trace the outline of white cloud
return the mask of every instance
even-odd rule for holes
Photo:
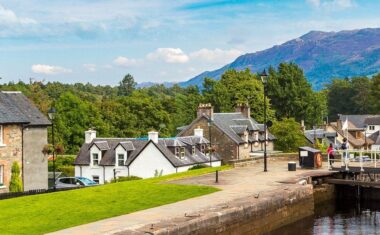
[[[147,58],[151,60],[163,60],[168,63],[185,63],[189,61],[189,56],[184,53],[180,48],[158,48],[157,50],[147,55]]]
[[[136,59],[131,59],[126,57],[120,56],[119,56],[113,60],[113,63],[118,66],[125,67],[131,67],[139,64],[139,61]]]
[[[220,63],[225,63],[230,62],[235,59],[243,53],[241,51],[236,49],[224,50],[217,48],[213,50],[207,49],[208,48],[204,48],[197,51],[193,52],[189,55],[191,59],[207,61],[207,62]]]
[[[354,6],[355,6],[353,0],[306,0],[307,3],[316,8],[321,8],[329,10],[336,10],[350,8]]]
[[[63,73],[70,73],[73,71],[70,69],[64,68],[59,66],[55,66],[42,64],[33,64],[31,68],[34,73],[50,75],[53,75]]]
[[[12,10],[6,8],[0,4],[0,25],[19,24],[24,25],[35,24],[37,23],[36,20],[29,18],[18,17]]]
[[[83,64],[83,67],[87,70],[91,72],[95,72],[97,68],[96,64]]]

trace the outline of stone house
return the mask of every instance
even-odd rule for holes
[[[221,166],[221,161],[219,155],[214,153],[210,155],[205,151],[209,141],[203,137],[203,129],[195,130],[194,135],[185,137],[163,138],[158,138],[158,132],[153,131],[148,133],[148,138],[97,138],[95,130],[89,130],[85,132],[85,140],[75,161],[75,175],[85,177],[93,180],[101,184],[108,182],[115,178],[122,176],[137,176],[143,178],[149,178],[158,175],[164,175],[186,171],[190,168],[196,165],[202,164],[214,166]]]
[[[245,104],[236,105],[235,112],[229,113],[214,113],[213,108],[211,104],[199,104],[197,111],[197,117],[191,124],[177,129],[181,132],[176,136],[186,136],[193,132],[196,129],[203,129],[206,137],[208,137],[211,141],[212,148],[220,155],[224,164],[231,160],[246,159],[253,155],[261,155],[263,151],[265,142],[264,125],[259,123],[250,116],[251,114],[250,107]],[[267,130],[267,139],[266,143],[268,152],[274,150],[274,143],[275,137]]]
[[[14,161],[18,162],[20,166],[22,179],[24,190],[40,189],[44,189],[48,187],[48,175],[47,158],[42,152],[43,148],[47,143],[47,127],[52,123],[20,92],[10,92],[2,91],[0,94],[0,193],[9,191],[9,184],[11,176],[11,167]]]

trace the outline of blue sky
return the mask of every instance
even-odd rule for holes
[[[203,1],[197,0],[159,0],[155,1],[117,0],[0,0],[0,76],[3,82],[34,79],[48,81],[59,81],[67,83],[88,82],[99,84],[116,85],[126,73],[131,73],[137,82],[184,81],[206,70],[213,70],[233,61],[238,55],[262,50],[300,36],[312,30],[335,31],[371,27],[380,27],[380,1],[340,0],[268,0],[264,1],[230,0]]]

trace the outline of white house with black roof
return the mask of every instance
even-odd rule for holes
[[[202,164],[209,165],[211,159],[211,166],[221,166],[221,160],[217,153],[208,154],[206,151],[209,141],[203,137],[203,130],[196,130],[193,136],[166,138],[158,138],[158,132],[153,131],[148,133],[148,138],[97,138],[95,130],[89,130],[85,132],[85,140],[75,161],[75,175],[85,177],[93,180],[101,184],[111,181],[113,178],[123,176],[137,176],[143,178],[148,178],[160,175],[164,175],[186,171],[193,166]]]

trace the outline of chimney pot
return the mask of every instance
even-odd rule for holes
[[[96,131],[91,129],[90,129],[86,131],[85,132],[85,143],[89,144],[90,143],[96,138]]]
[[[150,131],[149,133],[148,131],[148,140],[152,140],[153,142],[157,144],[158,142],[158,132],[154,131]]]

